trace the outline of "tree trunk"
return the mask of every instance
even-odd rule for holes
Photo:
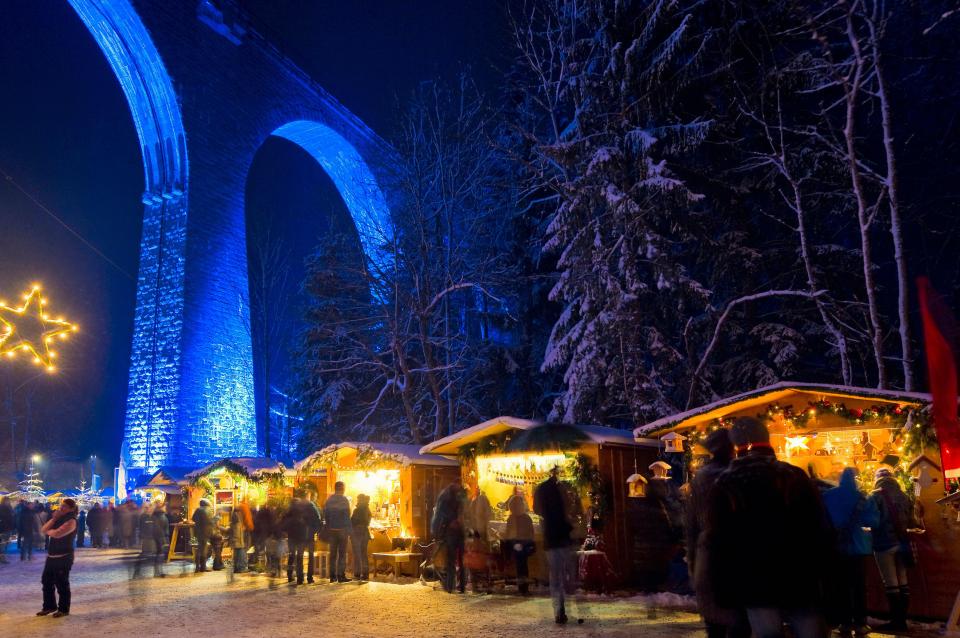
[[[794,211],[796,215],[798,237],[810,292],[815,293],[818,289],[815,270],[813,265],[809,247],[809,240],[806,227],[806,217],[799,185],[787,171],[787,177],[791,184],[794,200]],[[851,385],[852,375],[847,342],[843,332],[830,315],[822,298],[816,294],[814,300],[824,326],[833,338],[840,357],[841,377],[844,385]],[[782,161],[785,172],[786,170],[786,162]]]
[[[915,388],[912,367],[913,358],[909,318],[909,283],[904,246],[898,189],[898,177],[894,144],[891,107],[888,98],[883,71],[878,33],[874,17],[867,16],[866,21],[871,34],[871,49],[877,84],[877,96],[880,108],[884,150],[886,162],[886,173],[884,181],[889,204],[890,220],[890,231],[893,243],[898,285],[898,329],[901,343],[902,365],[905,391],[911,391]]]
[[[857,160],[855,136],[857,101],[860,93],[864,67],[864,63],[858,39],[853,26],[852,15],[848,11],[847,18],[847,34],[854,56],[854,75],[851,83],[846,84],[846,114],[843,132],[846,145],[851,184],[856,199],[858,224],[860,233],[863,271],[867,298],[871,337],[878,376],[877,387],[883,389],[887,387],[887,382],[883,350],[883,339],[876,285],[873,274],[872,243],[869,234],[872,222],[868,209],[861,173]]]

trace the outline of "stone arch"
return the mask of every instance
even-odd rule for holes
[[[354,145],[330,127],[312,120],[294,120],[277,128],[270,134],[293,142],[313,157],[330,177],[340,194],[355,224],[363,251],[370,261],[379,266],[385,265],[388,252],[384,250],[392,235],[389,210],[382,188],[371,167]]]
[[[146,28],[129,0],[67,0],[105,55],[126,99],[140,143],[144,174],[142,246],[151,246],[151,250],[141,249],[124,440],[124,461],[128,467],[154,469],[167,460],[174,445],[178,414],[179,374],[184,301],[183,289],[186,240],[188,165],[186,139],[179,103],[166,67]]]
[[[168,199],[182,196],[186,190],[188,167],[185,134],[178,102],[171,81],[164,64],[146,29],[131,4],[125,0],[68,0],[105,55],[127,99],[141,145],[144,165],[145,200],[160,197]]]

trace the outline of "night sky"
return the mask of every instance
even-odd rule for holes
[[[77,339],[61,348],[60,373],[36,377],[36,369],[24,363],[0,369],[0,382],[34,392],[35,401],[42,403],[32,441],[64,449],[63,457],[117,459],[122,434],[142,209],[143,174],[138,141],[125,100],[103,55],[65,0],[7,0],[0,29],[0,168],[93,246],[87,246],[0,175],[0,298],[13,298],[35,281],[43,283],[53,312],[62,314],[82,327]],[[396,121],[397,107],[421,81],[452,77],[467,67],[482,85],[495,83],[507,52],[505,16],[501,3],[482,0],[397,2],[389,1],[246,0],[243,4],[263,31],[338,99],[386,138]],[[336,195],[307,154],[280,140],[259,152],[248,188],[271,211],[329,210]],[[323,223],[293,230],[307,238],[322,231]],[[301,185],[288,178],[288,188],[276,188],[277,175],[302,177]],[[294,260],[299,262],[310,245],[301,241],[295,248]]]

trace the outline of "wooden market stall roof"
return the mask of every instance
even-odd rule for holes
[[[670,415],[638,427],[634,431],[634,436],[639,440],[653,436],[659,436],[668,432],[687,429],[725,416],[732,412],[762,405],[796,395],[809,395],[813,397],[826,397],[856,400],[868,400],[883,403],[918,406],[929,403],[932,399],[929,394],[923,393],[811,383],[785,381],[728,397],[684,412]]]
[[[545,421],[525,419],[507,416],[500,416],[467,428],[423,446],[420,450],[421,454],[431,454],[456,455],[462,446],[477,442],[489,436],[497,435],[510,430],[526,430],[545,424]],[[596,425],[578,425],[572,426],[583,432],[590,441],[597,444],[617,444],[634,446],[638,444],[631,435],[629,431]],[[644,445],[648,442],[639,442]]]
[[[271,475],[282,475],[286,473],[286,469],[283,464],[271,458],[259,457],[232,457],[218,460],[186,474],[184,478],[189,481],[194,481],[220,468],[225,468],[243,475],[252,480],[260,480]]]
[[[343,442],[330,445],[309,455],[296,463],[294,467],[297,472],[308,470],[325,458],[329,458],[336,453],[338,459],[365,451],[369,451],[386,462],[392,462],[404,467],[411,465],[445,466],[454,467],[459,465],[457,460],[432,454],[428,455],[423,453],[419,446],[408,444],[365,442]]]

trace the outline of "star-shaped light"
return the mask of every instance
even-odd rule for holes
[[[789,456],[795,450],[809,450],[808,442],[810,437],[804,436],[785,436],[786,447],[786,451]]]
[[[41,295],[40,286],[35,284],[29,292],[23,294],[24,304],[19,307],[8,305],[6,301],[0,300],[0,355],[9,358],[15,358],[18,354],[29,356],[35,365],[41,365],[49,372],[54,372],[56,368],[53,362],[57,354],[51,347],[56,339],[67,339],[70,333],[78,330],[77,326],[66,321],[62,317],[54,318],[50,317],[45,308],[46,300]]]

